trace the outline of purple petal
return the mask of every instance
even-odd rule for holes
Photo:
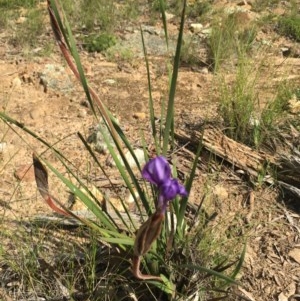
[[[147,162],[142,171],[142,174],[143,178],[156,185],[159,186],[170,179],[171,175],[171,170],[169,164],[166,159],[166,158],[162,156],[159,156]]]
[[[183,196],[187,196],[188,194],[184,186],[180,184],[179,184],[177,179],[168,179],[170,180],[164,182],[160,187],[158,202],[158,206],[164,213],[170,201],[175,198],[177,194]]]

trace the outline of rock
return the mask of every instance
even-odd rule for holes
[[[80,109],[77,115],[77,117],[81,118],[85,118],[87,115],[87,111],[85,109],[81,109],[81,111]]]
[[[200,71],[200,73],[204,74],[208,74],[209,72],[208,68],[207,67],[203,67]]]
[[[0,154],[4,152],[7,147],[7,143],[5,142],[1,142],[0,145]]]
[[[140,166],[144,165],[145,163],[144,151],[141,149],[138,149],[134,150],[135,155]],[[131,168],[137,168],[136,163],[133,157],[129,151],[127,151],[125,155],[125,157],[128,163]],[[121,161],[123,166],[124,166],[123,160],[122,160],[120,155],[118,155],[118,159]],[[112,162],[112,165],[115,166],[115,162]]]
[[[162,34],[162,30],[155,27],[153,26],[146,25],[142,26],[143,33],[144,32],[149,33],[151,35],[160,35]]]
[[[290,99],[288,103],[289,105],[289,109],[292,114],[299,114],[300,112],[300,100],[298,100],[296,95],[293,95],[291,99]]]
[[[18,180],[22,181],[31,182],[35,180],[35,178],[34,169],[32,164],[22,164],[24,165],[20,165],[15,172],[14,175]]]
[[[38,107],[34,107],[29,113],[29,116],[32,118],[30,119],[37,120],[44,117],[45,115],[45,114],[44,110],[40,107],[36,106]]]
[[[133,114],[133,118],[141,120],[144,120],[146,117],[146,113],[142,112],[136,112]]]
[[[194,33],[198,33],[202,31],[203,27],[204,26],[200,23],[192,23],[190,26],[191,31]]]
[[[224,187],[220,185],[216,185],[213,189],[213,194],[221,201],[229,200],[228,199],[229,195],[228,192],[225,187]]]
[[[16,24],[20,24],[24,23],[27,19],[26,17],[22,16],[20,17],[16,20]]]
[[[13,79],[11,83],[11,87],[15,89],[16,88],[20,88],[22,83],[21,79],[18,77],[17,77]]]
[[[201,33],[206,36],[207,36],[211,35],[212,31],[212,28],[206,28],[202,30]]]
[[[166,20],[168,21],[172,20],[175,16],[176,15],[166,12],[165,11]]]
[[[288,254],[290,257],[298,263],[300,264],[300,248],[295,248],[291,250]]]
[[[43,71],[39,73],[40,82],[44,87],[45,92],[46,92],[48,88],[55,90],[57,92],[62,92],[66,93],[71,91],[73,88],[73,84],[68,75],[65,68],[57,64],[46,64],[44,69]]]
[[[112,79],[107,79],[102,82],[109,85],[113,85],[116,84],[116,80]]]

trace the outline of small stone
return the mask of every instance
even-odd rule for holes
[[[41,108],[37,107],[33,108],[29,113],[29,114],[31,118],[31,119],[36,120],[44,116],[44,111],[41,110]]]
[[[103,83],[111,85],[114,85],[116,82],[116,80],[112,79],[107,79],[103,81]]]
[[[133,115],[133,116],[135,119],[144,120],[146,117],[146,113],[142,112],[135,112]]]
[[[22,16],[20,17],[16,20],[16,24],[20,24],[24,23],[27,19],[26,17]]]
[[[208,74],[209,72],[208,68],[207,67],[203,67],[200,71],[200,73],[204,74]]]
[[[77,117],[81,118],[85,118],[87,115],[87,111],[84,109],[83,109],[79,111],[77,115]]]
[[[225,187],[224,187],[220,185],[216,185],[213,189],[213,193],[220,201],[224,201],[228,199],[229,196],[228,192]]]
[[[192,23],[190,26],[192,32],[194,33],[198,33],[202,31],[203,27],[204,26],[200,23]]]
[[[138,149],[134,150],[135,155],[140,166],[143,166],[141,165],[145,164],[145,160],[144,151],[141,149]],[[128,163],[131,168],[137,168],[136,163],[133,157],[129,151],[126,152],[125,157]],[[124,167],[124,164],[122,159],[120,155],[118,155],[118,158],[121,162]],[[113,162],[112,165],[115,166],[115,162]]]
[[[206,28],[202,30],[202,31],[200,32],[206,36],[210,36],[212,32],[212,28]]]
[[[12,88],[20,88],[22,83],[21,79],[18,77],[17,77],[13,79],[11,83]]]
[[[35,178],[34,169],[32,164],[22,164],[24,165],[20,165],[15,172],[14,175],[18,180],[22,181],[31,182],[35,180]]]
[[[300,264],[300,248],[295,248],[291,250],[288,254],[290,257],[298,263]]]
[[[288,103],[289,105],[289,109],[292,114],[299,114],[300,112],[300,100],[297,99],[296,95],[293,95],[291,99],[290,99]]]
[[[172,20],[175,16],[176,15],[166,12],[165,11],[166,20],[168,21]]]
[[[0,153],[3,153],[5,150],[7,146],[7,143],[5,142],[1,142],[0,145]]]

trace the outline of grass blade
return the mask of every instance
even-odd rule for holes
[[[168,105],[167,109],[166,122],[164,131],[163,144],[163,149],[162,154],[165,155],[167,154],[170,137],[170,131],[174,132],[173,131],[174,123],[174,107],[176,87],[180,60],[180,55],[183,38],[183,34],[185,18],[186,0],[184,0],[183,3],[183,7],[182,11],[181,18],[179,33],[178,37],[176,51],[173,66],[173,70],[171,84],[170,88]],[[172,135],[172,142],[174,139],[174,135]]]

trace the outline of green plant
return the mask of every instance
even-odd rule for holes
[[[295,14],[296,15],[290,15],[281,17],[278,22],[278,30],[280,34],[293,39],[298,42],[300,42],[300,16]]]
[[[83,45],[85,49],[87,49],[88,52],[102,52],[115,45],[116,43],[116,37],[110,34],[104,33],[102,34],[93,34],[88,36],[84,38],[84,43]]]
[[[225,123],[227,135],[234,139],[250,145],[254,142],[251,136],[251,127],[257,123],[257,116],[253,116],[257,103],[257,92],[255,89],[256,77],[252,78],[248,75],[253,74],[248,60],[241,58],[239,61],[234,81],[232,83],[228,84],[223,77],[220,84],[221,89],[219,97],[220,97],[220,112]]]
[[[212,7],[212,0],[200,1],[202,0],[197,0],[195,1],[189,5],[188,6],[187,10],[187,14],[190,18],[194,18],[198,21],[200,21],[204,15],[208,14],[211,11]]]
[[[278,130],[278,126],[284,121],[285,113],[288,109],[289,105],[289,101],[293,95],[297,95],[297,88],[293,87],[294,85],[284,80],[278,83],[274,89],[274,97],[268,99],[264,99],[262,104],[259,98],[259,91],[264,84],[260,81],[262,71],[257,61],[254,62],[246,57],[239,60],[236,71],[235,77],[229,83],[225,75],[220,74],[219,93],[220,109],[220,113],[224,121],[226,134],[233,139],[246,144],[252,147],[258,148],[264,144],[269,142],[276,134]]]
[[[267,9],[268,8],[272,8],[278,5],[280,1],[281,0],[255,0],[252,5],[252,7],[253,11],[257,12],[261,12]]]
[[[221,16],[222,19],[220,23],[218,20],[215,24],[213,24],[211,33],[208,39],[208,46],[209,50],[212,69],[213,69],[216,73],[225,62],[232,62],[232,57],[234,63],[240,56],[244,56],[251,48],[256,36],[256,30],[254,25],[247,27],[241,26],[239,19],[239,12],[234,12],[236,13],[226,14]]]
[[[32,48],[36,46],[40,37],[44,33],[45,27],[44,22],[45,12],[40,9],[34,7],[29,9],[25,14],[24,19],[21,23],[16,25],[16,30],[10,38],[9,42],[16,47],[22,47],[24,52],[26,51],[26,48]],[[17,17],[19,15],[14,11],[10,12],[12,13],[8,13],[8,15]]]

